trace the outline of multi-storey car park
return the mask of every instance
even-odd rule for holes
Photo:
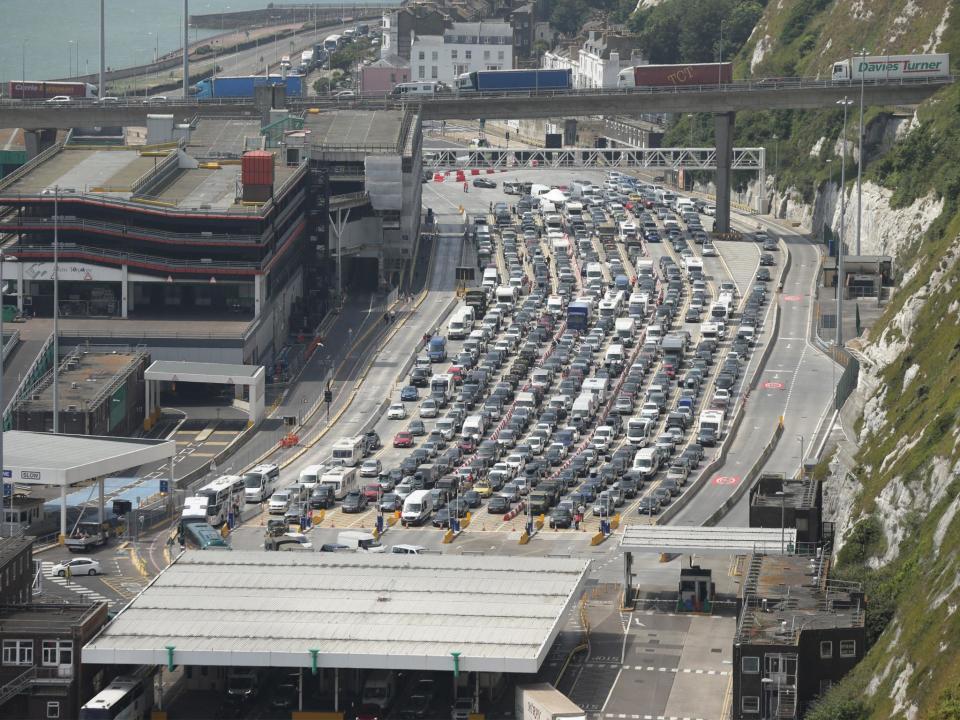
[[[19,262],[4,264],[4,277],[14,285],[19,308],[29,314],[52,315],[54,255],[59,263],[59,311],[69,321],[62,333],[112,343],[135,340],[148,346],[157,359],[211,359],[269,365],[292,332],[314,327],[337,290],[351,285],[360,290],[378,290],[401,282],[419,230],[419,120],[415,114],[389,111],[337,113],[290,120],[284,113],[267,118],[197,119],[178,124],[172,115],[150,116],[146,145],[82,145],[66,140],[43,152],[0,182],[0,204],[6,208],[3,231],[16,237],[4,250]],[[338,248],[344,265],[336,273]]]

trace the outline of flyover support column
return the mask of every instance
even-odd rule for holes
[[[24,130],[24,141],[28,160],[32,159],[44,151],[53,146],[56,140],[57,129],[53,128],[45,128],[34,130]]]
[[[563,142],[564,147],[571,147],[576,146],[577,140],[577,119],[564,119]]]
[[[716,211],[714,225],[714,232],[730,232],[730,203],[733,133],[735,113],[714,113],[716,156]]]
[[[124,320],[128,318],[128,299],[129,291],[128,268],[128,264],[123,264],[121,267],[121,316]]]
[[[67,519],[67,488],[66,483],[61,485],[60,510],[60,544],[63,545],[66,539]]]

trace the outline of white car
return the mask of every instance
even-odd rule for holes
[[[377,459],[370,459],[363,462],[360,469],[360,476],[365,477],[378,477],[382,468],[381,461]]]
[[[419,410],[420,417],[426,419],[437,417],[439,410],[436,401],[428,398],[421,403]]]
[[[118,97],[112,96],[106,96],[98,99],[97,102],[99,104],[118,104],[120,101]]]
[[[421,554],[426,551],[426,547],[418,545],[402,544],[391,546],[390,552],[393,554]]]
[[[144,104],[164,103],[168,102],[168,97],[163,95],[155,95],[157,96],[152,96],[144,100]]]
[[[716,210],[715,206],[711,204],[707,204],[703,207],[702,214],[709,216],[715,216]]]
[[[390,405],[387,412],[387,418],[390,419],[400,419],[398,420],[406,419],[407,415],[406,409],[402,403],[395,403]]]
[[[101,567],[99,561],[90,558],[78,557],[54,565],[52,569],[54,575],[61,577],[65,576],[69,567],[70,574],[74,576],[85,575],[92,576],[101,574]]]
[[[69,96],[63,95],[58,95],[53,97],[52,97],[47,100],[48,103],[54,103],[58,104],[65,103],[71,103],[73,99]]]
[[[709,243],[704,243],[701,252],[704,257],[713,257],[717,256],[717,251],[715,246]]]

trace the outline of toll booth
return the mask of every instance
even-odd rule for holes
[[[681,612],[710,612],[715,592],[715,585],[712,580],[712,570],[703,568],[698,565],[691,565],[690,567],[682,568],[680,573],[677,610]]]

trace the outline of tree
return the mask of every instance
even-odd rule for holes
[[[550,16],[550,22],[552,26],[565,35],[573,35],[579,32],[589,12],[589,8],[583,0],[556,0],[553,10]]]

